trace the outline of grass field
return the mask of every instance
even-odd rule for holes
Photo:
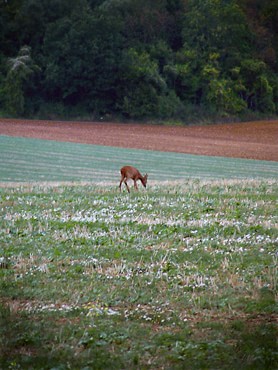
[[[27,183],[0,188],[1,209],[0,252],[0,333],[0,369],[253,369],[275,369],[277,364],[277,276],[278,214],[277,199],[278,191],[276,163],[215,158],[130,150],[1,137],[1,182],[18,181]],[[119,193],[117,187],[119,166],[127,160],[145,169],[154,180],[146,191]],[[85,185],[65,185],[31,184],[27,181],[87,181],[93,183]],[[182,181],[158,184],[159,178]],[[112,183],[100,186],[101,178]]]
[[[0,181],[10,182],[47,181],[82,181],[95,182],[106,181],[118,183],[120,177],[119,170],[123,164],[134,164],[143,172],[149,172],[149,182],[160,180],[164,181],[181,180],[192,178],[214,179],[223,178],[235,179],[240,178],[269,178],[278,179],[278,162],[263,161],[217,157],[198,156],[194,155],[119,148],[60,142],[42,140],[0,136],[0,151],[1,155],[0,170]]]

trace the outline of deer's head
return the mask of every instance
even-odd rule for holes
[[[148,176],[148,174],[145,174],[145,176],[143,176],[142,181],[143,186],[146,188]]]

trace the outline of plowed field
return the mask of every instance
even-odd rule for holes
[[[120,147],[164,151],[216,156],[220,156],[263,160],[278,161],[278,121],[263,121],[240,123],[203,126],[190,126],[184,127],[138,124],[111,123],[101,122],[76,122],[54,121],[0,119],[0,135],[16,136],[52,140]]]

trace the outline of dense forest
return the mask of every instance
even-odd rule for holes
[[[30,117],[51,118],[98,117],[111,118],[172,120],[177,119],[186,122],[186,117],[197,118],[207,116],[239,118],[248,115],[255,117],[278,115],[278,0],[36,0],[0,0],[0,115],[8,117]]]

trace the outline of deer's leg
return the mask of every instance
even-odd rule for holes
[[[136,180],[134,180],[134,187],[137,191],[138,189],[138,188]]]
[[[121,190],[122,183],[124,179],[124,178],[122,175],[119,186],[120,192]]]
[[[127,180],[125,178],[124,182],[129,193],[130,193],[130,190],[127,183]]]

